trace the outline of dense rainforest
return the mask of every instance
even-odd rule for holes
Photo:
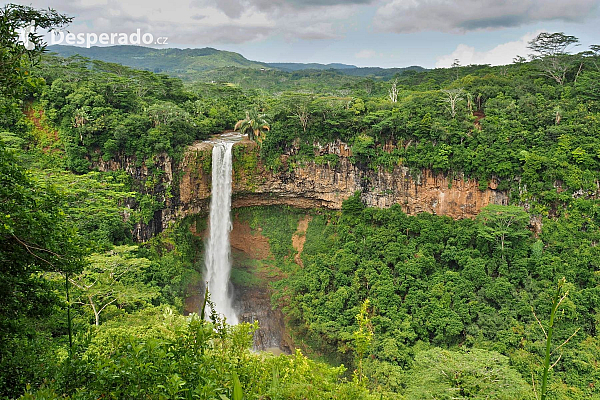
[[[44,52],[42,37],[34,37],[35,49],[28,53],[13,32],[35,18],[43,28],[62,27],[72,20],[55,12],[8,4],[1,9],[0,97],[0,398],[47,399],[149,398],[164,399],[468,399],[600,399],[600,253],[600,186],[600,46],[572,55],[567,48],[578,39],[562,34],[542,34],[531,45],[532,57],[504,66],[475,65],[429,70],[410,69],[382,75],[356,76],[333,70],[283,70],[216,66],[209,78],[183,82],[175,77],[74,55],[65,58]],[[149,222],[178,188],[165,185],[156,160],[164,156],[181,161],[188,146],[233,128],[240,121],[257,141],[255,161],[274,171],[291,170],[311,161],[337,166],[338,154],[314,155],[317,148],[340,140],[351,147],[351,162],[359,168],[390,171],[401,164],[417,177],[425,170],[477,180],[482,191],[492,184],[510,195],[510,206],[489,205],[474,219],[457,220],[433,214],[406,215],[398,204],[388,209],[365,208],[359,192],[344,202],[341,210],[248,207],[236,210],[237,217],[267,238],[273,256],[268,264],[273,307],[281,309],[295,349],[291,355],[256,353],[250,349],[257,324],[230,326],[211,311],[209,296],[195,315],[182,315],[188,287],[202,281],[204,243],[195,231],[206,222],[206,214],[184,218],[143,242],[134,233]],[[292,242],[299,220],[309,216],[302,253],[298,255]],[[235,264],[232,278],[250,287],[256,281]],[[101,173],[99,165],[111,162],[120,168]],[[134,172],[143,166],[150,172],[142,178]],[[543,43],[560,43],[549,50]]]

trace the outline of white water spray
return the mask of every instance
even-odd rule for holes
[[[228,324],[238,324],[238,319],[232,304],[231,292],[229,294],[229,282],[231,267],[229,234],[232,228],[231,217],[232,165],[232,148],[234,143],[230,141],[218,141],[214,143],[212,154],[212,187],[209,222],[209,236],[205,255],[206,275],[209,290],[217,312],[225,316]]]

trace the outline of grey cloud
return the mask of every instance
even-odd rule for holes
[[[290,40],[317,40],[341,38],[347,28],[347,20],[364,5],[381,0],[167,0],[132,0],[125,2],[118,0],[31,0],[34,7],[45,8],[52,2],[52,7],[67,14],[75,16],[75,21],[68,29],[74,33],[84,32],[125,32],[134,31],[139,28],[156,36],[168,36],[170,43],[197,45],[240,43],[277,36]]]
[[[248,6],[247,2],[243,2],[240,0],[219,0],[217,6],[220,10],[224,12],[228,17],[233,18],[239,18],[243,12]]]
[[[310,26],[289,27],[286,31],[286,39],[322,40],[329,39],[336,39],[342,36],[338,33],[337,33],[335,28],[332,24],[328,23],[317,23],[317,24]]]
[[[276,14],[289,14],[304,9],[318,7],[344,6],[365,5],[373,3],[378,0],[220,0],[215,4],[218,8],[231,18],[239,18],[244,10],[254,9],[260,11],[264,11]]]
[[[299,6],[322,6],[343,5],[364,5],[369,4],[375,2],[372,0],[288,0],[287,2],[294,5]]]
[[[142,31],[152,33],[154,37],[167,37],[170,44],[179,44],[205,46],[224,44],[237,44],[259,39],[269,36],[273,32],[273,28],[263,27],[239,26],[234,24],[226,23],[222,24],[217,27],[208,27],[203,25],[201,21],[207,18],[201,15],[190,17],[200,22],[194,23],[156,22],[149,22],[145,24],[140,24],[136,22],[128,22],[117,20],[110,21],[118,32],[125,27],[126,32],[135,32],[136,29],[141,27]]]
[[[272,33],[272,30],[268,28],[241,27],[230,25],[226,25],[216,29],[191,31],[188,33],[182,33],[178,32],[169,39],[174,43],[184,43],[187,45],[200,45],[207,46],[213,44],[219,44],[230,43],[237,44],[266,37]]]
[[[421,31],[460,32],[482,29],[493,29],[518,26],[528,23],[553,20],[578,21],[585,19],[595,9],[599,6],[600,0],[467,0],[388,0],[377,11],[374,22],[376,27],[382,30],[400,33],[407,33]]]

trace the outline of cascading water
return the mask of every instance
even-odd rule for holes
[[[227,140],[219,140],[214,142],[212,153],[212,187],[209,222],[209,234],[205,256],[206,274],[205,279],[208,283],[208,287],[217,312],[225,316],[228,324],[238,324],[238,318],[232,304],[232,298],[229,288],[229,282],[231,267],[229,234],[232,228],[231,216],[232,166],[232,149],[234,142]]]
[[[281,312],[272,308],[270,291],[265,287],[252,287],[238,286],[234,297],[229,289],[233,287],[229,280],[232,266],[231,261],[230,233],[232,229],[231,208],[232,180],[232,150],[234,143],[242,140],[246,136],[233,132],[219,135],[206,142],[212,145],[212,188],[209,219],[209,234],[207,238],[205,257],[206,273],[205,277],[216,312],[226,317],[228,324],[236,324],[241,321],[248,322],[260,321],[260,327],[254,337],[254,348],[258,350],[275,352],[277,354],[282,351],[290,354],[290,348],[283,338],[284,327],[283,316]]]

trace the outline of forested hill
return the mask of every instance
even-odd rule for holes
[[[326,64],[314,63],[268,63],[269,66],[284,71],[320,70],[333,70],[347,75],[368,77],[366,76],[391,78],[397,74],[401,74],[406,71],[415,71],[420,72],[425,71],[425,68],[418,66],[412,66],[400,68],[363,67],[358,67],[354,65],[335,63]]]
[[[259,68],[268,68],[267,64],[249,60],[237,53],[210,48],[190,49],[183,49],[173,48],[159,49],[141,46],[113,46],[103,47],[93,46],[89,48],[63,45],[48,46],[48,51],[53,52],[65,57],[77,54],[92,59],[121,64],[138,69],[151,71],[157,73],[162,72],[185,79],[190,73],[203,71],[223,67],[235,67],[261,69]]]
[[[138,46],[113,46],[103,47],[93,46],[89,48],[65,45],[55,45],[47,47],[49,51],[64,57],[79,55],[91,59],[120,64],[138,69],[167,74],[178,77],[186,81],[218,79],[222,72],[234,72],[239,75],[267,69],[284,72],[309,71],[321,71],[330,70],[341,74],[355,76],[367,76],[391,78],[406,71],[423,71],[423,67],[415,66],[403,68],[358,67],[354,65],[335,63],[328,64],[312,63],[268,63],[249,60],[242,55],[234,52],[219,50],[213,48],[189,49],[170,48],[160,49]],[[210,73],[215,70],[221,70],[221,72]]]
[[[308,69],[345,69],[355,69],[359,67],[353,65],[338,63],[320,64],[322,63],[268,63],[268,65],[274,68],[291,71],[301,70]]]

